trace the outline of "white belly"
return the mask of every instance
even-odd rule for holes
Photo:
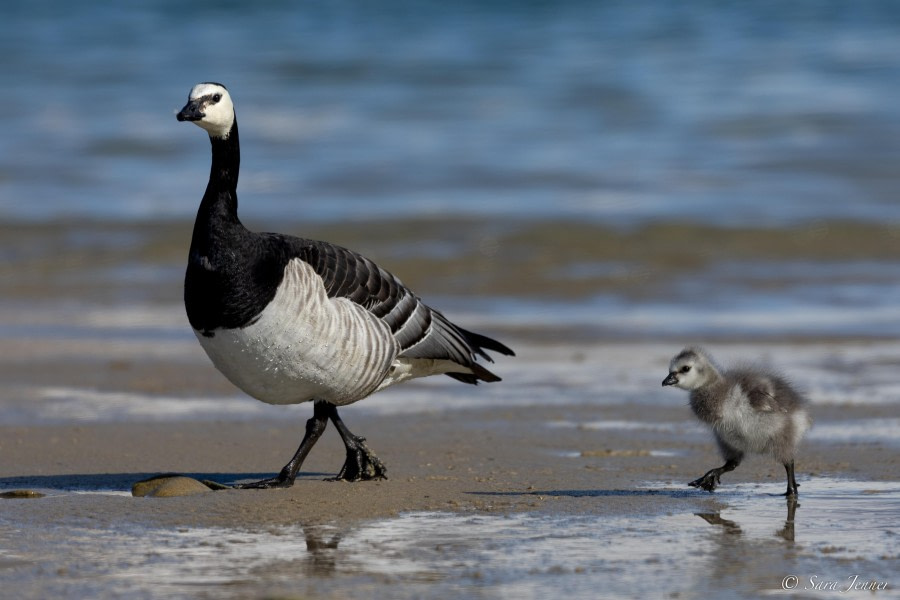
[[[754,410],[750,405],[740,386],[736,385],[730,392],[723,405],[721,424],[716,429],[721,438],[734,448],[751,453],[767,453],[773,451],[772,440],[787,424],[786,416],[779,412],[762,412]]]
[[[201,344],[216,367],[234,384],[253,397],[270,404],[290,404],[313,400],[323,400],[339,405],[349,404],[365,397],[377,389],[388,374],[399,349],[385,324],[351,301],[341,298],[328,298],[320,278],[308,264],[296,259],[285,268],[285,275],[272,302],[266,307],[255,323],[240,329],[217,329],[211,338],[195,332]]]

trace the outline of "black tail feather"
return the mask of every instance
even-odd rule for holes
[[[479,334],[457,327],[457,329],[461,332],[477,354],[490,362],[494,361],[485,351],[485,349],[497,352],[504,355],[511,356],[515,356],[514,351],[498,341],[483,335]]]
[[[481,381],[486,382],[497,382],[501,381],[501,378],[487,369],[477,363],[473,363],[471,366],[472,373],[462,373],[450,372],[445,374],[448,376],[465,383],[476,385]]]
[[[492,358],[486,353],[485,349],[509,356],[515,356],[514,352],[503,344],[491,338],[457,327],[458,332],[462,334],[474,353],[490,362],[494,362]],[[465,383],[476,384],[480,381],[487,382],[498,382],[502,379],[478,363],[473,362],[469,367],[473,373],[460,373],[454,372],[446,373],[448,376]]]

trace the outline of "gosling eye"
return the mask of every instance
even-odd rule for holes
[[[689,365],[684,365],[680,370],[681,373],[685,373],[689,372],[691,368]]]
[[[221,94],[217,94],[214,94],[212,98],[213,102],[215,103],[221,100]]]

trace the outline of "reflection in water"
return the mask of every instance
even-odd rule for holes
[[[717,512],[693,513],[715,528],[712,534],[708,528],[698,545],[709,558],[706,564],[704,573],[706,581],[713,590],[777,590],[778,583],[788,565],[796,565],[797,548],[794,543],[794,529],[796,510],[799,505],[794,499],[787,500],[787,514],[779,529],[773,529],[773,525],[781,525],[784,512],[772,510],[778,505],[756,499],[753,503],[751,511],[735,510],[736,506],[728,506],[725,518]],[[797,570],[797,566],[791,566],[790,570]],[[750,597],[759,595],[751,592]]]
[[[306,541],[308,574],[315,576],[331,576],[335,573],[337,561],[337,549],[342,537],[340,531],[334,531],[327,537],[325,528],[311,527],[304,527],[303,531]]]
[[[727,589],[739,600],[778,590],[787,575],[823,573],[844,577],[848,559],[862,576],[889,580],[900,545],[894,526],[900,520],[900,483],[846,480],[818,477],[807,482],[803,498],[805,519],[795,541],[797,501],[786,502],[786,517],[780,499],[737,491],[717,495],[721,512],[679,511],[691,497],[708,498],[654,481],[644,490],[556,490],[556,495],[572,498],[587,509],[584,515],[560,511],[505,514],[418,512],[368,522],[233,528],[218,527],[158,528],[127,524],[99,528],[82,520],[40,530],[40,535],[22,536],[22,526],[0,511],[0,559],[4,589],[27,590],[17,597],[100,597],[114,585],[142,597],[196,598],[198,589],[215,598],[280,597],[371,597],[373,587],[391,583],[390,596],[398,599],[459,597],[463,587],[467,597],[596,597],[599,588],[608,596],[632,597],[637,589],[661,590],[684,597],[718,596]],[[655,499],[661,511],[616,510],[637,494]],[[64,502],[64,495],[36,502]],[[53,579],[36,575],[52,571]]]
[[[793,542],[795,538],[795,526],[794,528],[796,509],[800,506],[795,497],[786,499],[787,507],[787,516],[785,522],[784,527],[775,533],[787,541]]]
[[[787,508],[787,515],[783,527],[775,532],[775,535],[782,538],[787,541],[792,542],[795,540],[795,521],[796,509],[800,506],[795,498],[789,498],[786,500]],[[719,512],[713,512],[711,513],[695,513],[695,515],[701,518],[711,525],[723,526],[726,534],[738,536],[744,534],[739,524],[733,520],[722,518]]]
[[[696,513],[694,514],[712,525],[719,525],[724,527],[725,533],[735,535],[741,535],[742,531],[739,525],[734,521],[722,518],[718,512],[713,513]]]

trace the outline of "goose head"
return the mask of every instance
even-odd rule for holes
[[[670,363],[668,376],[662,382],[663,386],[674,386],[687,390],[694,390],[700,388],[713,381],[718,377],[718,372],[710,359],[702,350],[695,348],[687,348],[673,358]]]
[[[206,82],[197,84],[191,89],[187,103],[176,116],[177,120],[193,122],[208,132],[211,137],[216,138],[227,139],[234,125],[235,117],[233,104],[227,89],[220,83]]]

